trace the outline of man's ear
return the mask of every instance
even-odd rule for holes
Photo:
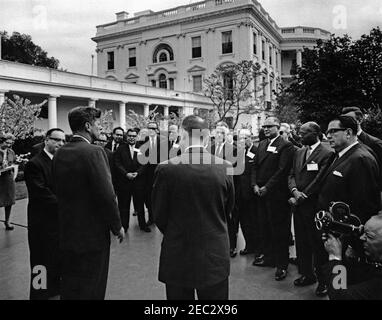
[[[91,124],[88,122],[86,122],[84,128],[85,126],[85,131],[88,132],[90,132],[91,128]]]

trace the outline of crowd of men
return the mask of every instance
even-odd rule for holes
[[[242,129],[232,136],[226,122],[218,123],[212,140],[206,122],[198,116],[188,116],[183,121],[181,131],[176,124],[169,125],[167,135],[161,135],[157,122],[149,122],[146,128],[124,130],[119,127],[113,130],[112,139],[106,143],[99,130],[100,109],[86,107],[78,107],[71,110],[68,117],[73,136],[70,141],[65,143],[65,134],[60,128],[48,130],[42,149],[26,164],[25,177],[29,195],[28,212],[28,237],[30,250],[31,276],[30,299],[47,299],[59,294],[62,299],[103,299],[105,295],[109,262],[111,232],[122,242],[130,224],[130,204],[132,199],[140,230],[151,233],[150,225],[156,225],[163,235],[159,268],[159,280],[166,284],[167,299],[193,299],[195,290],[199,299],[228,299],[228,283],[230,260],[237,255],[236,243],[240,224],[246,246],[238,253],[254,256],[253,266],[275,269],[275,281],[281,281],[287,277],[290,260],[291,222],[293,218],[299,278],[294,281],[294,286],[307,286],[318,282],[316,296],[374,298],[382,292],[378,266],[382,259],[382,225],[380,217],[373,217],[381,210],[381,187],[382,141],[361,130],[363,115],[359,108],[345,108],[343,114],[330,121],[325,135],[316,122],[305,122],[297,133],[292,125],[280,123],[274,116],[266,119],[259,137],[254,137],[249,129]],[[320,210],[328,210],[331,202],[344,201],[365,226],[363,238],[366,253],[374,263],[368,279],[356,279],[355,283],[363,281],[359,287],[337,290],[333,286],[331,280],[333,268],[345,259],[342,250],[347,248],[342,240],[329,235],[322,235],[315,227],[314,216]],[[44,291],[33,285],[34,267],[40,265],[47,266],[48,286]],[[146,222],[145,206],[149,214]]]

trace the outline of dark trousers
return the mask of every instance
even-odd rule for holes
[[[258,201],[259,225],[261,232],[261,246],[262,252],[265,256],[265,258],[273,262],[276,266],[276,267],[286,269],[289,263],[289,239],[291,223],[290,207],[287,201],[288,199],[288,195],[280,192],[277,190],[257,199]]]
[[[144,186],[138,183],[130,182],[119,187],[117,193],[119,210],[120,212],[121,222],[124,229],[127,230],[129,226],[130,216],[130,207],[131,199],[133,199],[134,208],[137,213],[139,227],[142,228],[146,227],[146,224],[144,208]]]
[[[235,206],[232,213],[230,218],[227,222],[229,235],[230,249],[235,249],[237,244],[237,239],[239,224],[239,215],[238,208],[235,204]]]
[[[223,281],[214,285],[208,287],[198,288],[193,288],[183,287],[166,284],[166,292],[167,300],[195,300],[195,290],[199,301],[200,300],[228,300],[229,294],[229,283],[228,278]]]
[[[242,230],[245,241],[245,246],[248,251],[257,254],[261,253],[259,248],[260,244],[260,234],[258,216],[258,211],[256,207],[256,200],[254,196],[249,198],[243,198],[239,200],[238,209],[239,222]]]
[[[79,253],[68,251],[63,252],[63,266],[61,288],[62,293],[60,298],[63,300],[103,300],[105,296],[108,274],[110,250],[110,246],[106,248],[98,251],[92,252]]]
[[[30,300],[46,300],[60,294],[61,261],[58,239],[58,236],[47,235],[47,232],[31,227],[28,230],[28,239],[30,254],[31,282],[30,280]],[[42,288],[39,286],[34,286],[34,278],[38,282],[36,277],[44,276],[40,270],[34,270],[38,272],[33,273],[33,271],[36,266],[42,266],[46,268],[46,289]]]
[[[324,282],[323,269],[328,260],[328,255],[325,250],[320,232],[316,229],[314,219],[316,211],[316,201],[307,200],[295,208],[294,215],[294,222],[296,246],[296,250],[299,272],[300,274],[308,277],[312,277],[316,274],[319,282]]]
[[[152,208],[152,204],[151,199],[153,184],[154,180],[154,176],[150,174],[147,178],[144,190],[144,202],[147,208],[148,212],[148,220],[151,222],[155,221],[154,220]]]

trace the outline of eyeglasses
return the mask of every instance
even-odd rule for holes
[[[275,125],[265,125],[261,127],[264,129],[269,129],[277,126]]]
[[[345,131],[347,129],[345,128],[333,128],[331,129],[330,129],[326,131],[326,135],[330,134],[331,135],[337,132],[341,131]]]
[[[65,139],[62,139],[50,137],[48,138],[57,142],[64,142],[65,144]]]
[[[138,136],[136,135],[127,135],[129,139],[130,138],[136,138]]]

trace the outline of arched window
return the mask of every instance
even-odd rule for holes
[[[160,74],[159,77],[159,87],[162,88],[167,89],[167,82],[166,75],[164,74]]]
[[[162,44],[164,43],[160,44],[159,44],[154,51],[153,56],[153,63],[161,62],[166,61],[172,61],[174,60],[174,56],[172,48],[167,44]],[[160,60],[165,58],[164,57],[163,52],[165,54],[166,58],[166,60]]]
[[[164,52],[162,51],[159,55],[159,62],[164,62],[168,60],[167,57],[167,56],[166,52]]]

